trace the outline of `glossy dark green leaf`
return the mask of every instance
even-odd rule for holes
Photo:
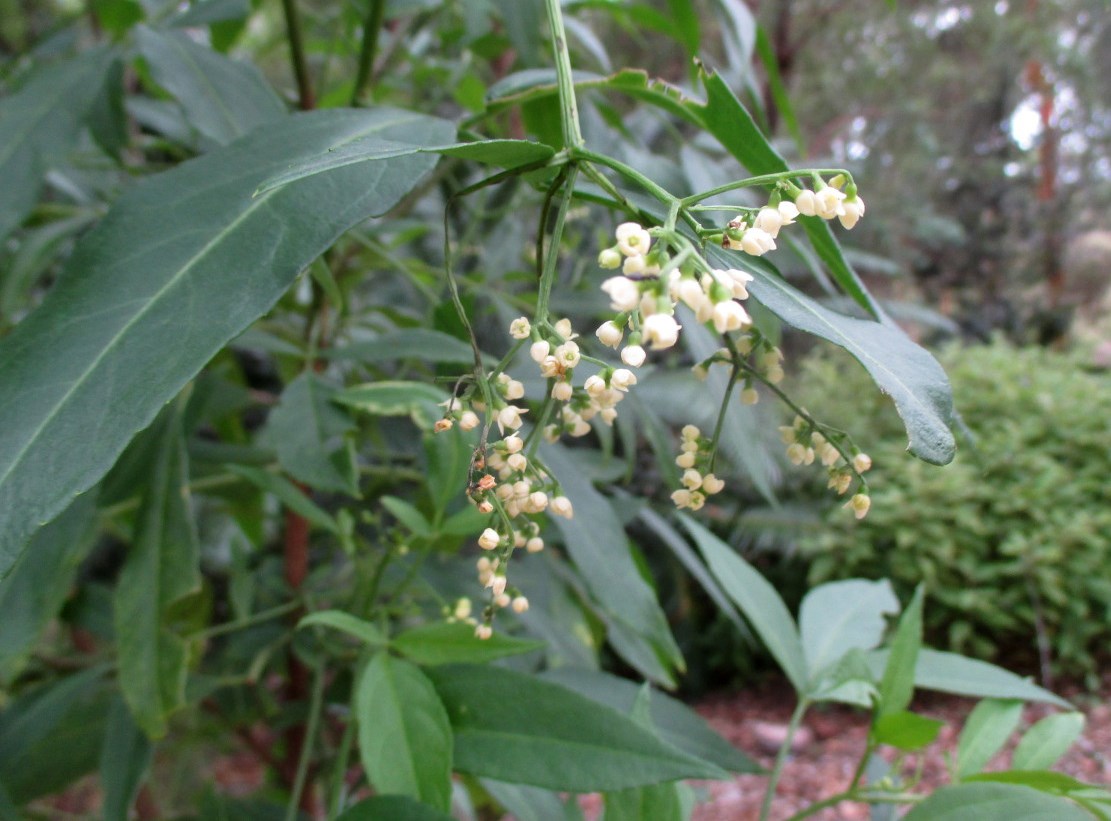
[[[188,466],[182,421],[182,404],[180,400],[156,421],[159,450],[138,511],[133,541],[119,576],[114,597],[114,615],[120,687],[137,724],[153,739],[165,735],[169,716],[184,705],[188,652],[187,642],[168,624],[172,607],[200,590],[199,547],[188,491]]]
[[[436,154],[460,158],[504,168],[510,168],[542,162],[553,156],[555,152],[551,147],[538,142],[502,139],[424,147],[414,146],[410,143],[373,136],[329,146],[325,153],[289,168],[262,183],[258,190],[260,194],[298,180],[343,167],[418,153]]]
[[[336,817],[335,821],[452,821],[451,817],[436,809],[407,797],[398,795],[382,795],[366,799],[351,807]]]
[[[957,753],[957,775],[962,778],[979,772],[1001,749],[1018,726],[1022,714],[1023,702],[1018,700],[985,699],[977,705],[967,719],[959,738]]]
[[[102,813],[104,821],[129,821],[130,811],[141,782],[150,764],[152,756],[152,745],[134,721],[123,701],[117,698],[111,703],[100,760],[100,782],[103,793]]]
[[[935,464],[947,464],[955,455],[955,441],[950,429],[953,417],[953,404],[949,381],[941,367],[932,355],[909,339],[897,326],[843,315],[827,309],[760,266],[752,265],[739,254],[712,247],[708,252],[709,258],[722,268],[740,267],[749,269],[757,278],[748,289],[758,301],[790,325],[831,342],[845,349],[862,364],[882,391],[891,396],[907,431],[910,451],[919,458]]]
[[[429,426],[442,415],[442,410],[436,406],[450,398],[446,392],[426,382],[406,381],[379,381],[346,388],[335,395],[333,401],[376,416],[410,416],[419,424]]]
[[[64,160],[74,145],[115,57],[110,50],[101,48],[88,51],[77,57],[36,68],[17,91],[0,102],[0,207],[0,242],[19,225],[37,202],[43,178],[48,171]]]
[[[386,653],[377,653],[360,675],[355,698],[360,754],[369,781],[380,794],[404,794],[443,811],[450,807],[453,738],[447,712],[432,684],[420,669],[407,661],[393,658]]]
[[[1022,821],[1091,821],[1092,817],[1068,800],[1051,796],[1030,787],[1019,785],[984,783],[970,783],[940,789],[914,807],[904,817],[904,821]]]
[[[447,709],[455,734],[455,766],[459,771],[504,781],[574,792],[614,790],[686,778],[726,778],[724,771],[666,744],[622,714],[560,686],[518,672],[485,666],[452,665],[431,668],[427,671]]]
[[[888,649],[889,653],[879,687],[880,702],[877,711],[879,717],[902,712],[907,709],[913,695],[917,662],[922,643],[923,622],[922,618],[924,587],[919,585],[909,605],[904,609]]]
[[[572,519],[554,518],[571,559],[582,572],[584,582],[598,603],[607,622],[609,639],[619,653],[649,679],[668,686],[674,684],[670,669],[682,665],[682,658],[654,592],[641,575],[629,549],[623,527],[609,503],[591,484],[568,451],[557,446],[541,448],[543,460],[572,502],[575,513]]]
[[[331,402],[338,390],[312,371],[306,371],[289,384],[282,393],[279,405],[271,411],[261,441],[273,448],[282,467],[295,479],[317,490],[343,492],[353,496],[358,496],[357,472],[353,453],[346,438],[357,426],[345,410]]]
[[[86,670],[26,691],[10,702],[0,716],[0,780],[13,802],[20,805],[40,796],[58,792],[71,782],[97,768],[111,695],[103,682],[104,666]]]
[[[391,643],[393,649],[418,664],[433,665],[456,663],[482,663],[500,658],[532,652],[544,648],[546,642],[516,638],[497,631],[487,640],[478,639],[474,634],[474,627],[464,623],[437,622],[428,624],[405,631],[394,638]]]
[[[10,574],[0,582],[0,680],[0,684],[9,682],[19,673],[46,627],[60,610],[73,585],[79,565],[91,548],[95,534],[95,494],[89,493],[76,499],[61,516],[34,536],[26,553],[17,561]]]
[[[314,155],[339,139],[379,133],[388,138],[439,144],[454,133],[454,126],[442,120],[393,109],[363,111],[324,111],[288,117],[280,130],[265,128],[231,145],[142,182],[121,197],[104,220],[80,242],[57,285],[40,306],[0,343],[0,509],[13,512],[0,523],[0,577],[6,574],[33,530],[59,513],[73,497],[102,477],[128,442],[220,348],[271,307],[304,268],[347,228],[394,205],[435,163],[431,156],[415,155],[324,174],[253,198],[257,184],[296,159]]]
[[[1085,725],[1085,716],[1079,712],[1067,712],[1048,716],[1038,721],[1026,732],[1014,751],[1011,766],[1017,770],[1045,770],[1053,766],[1069,749],[1082,733]]]
[[[660,739],[689,754],[732,772],[745,773],[762,772],[762,768],[719,735],[695,712],[681,702],[657,691],[651,691],[650,714],[654,730]],[[625,714],[631,713],[640,689],[635,683],[600,671],[577,668],[562,667],[545,672],[542,677]]]
[[[808,671],[801,639],[793,618],[775,589],[750,565],[733,550],[703,526],[687,516],[680,516],[680,520],[691,535],[718,581],[752,626],[792,683],[798,693],[806,693],[808,686]]]
[[[905,751],[915,751],[933,742],[944,725],[943,722],[906,711],[886,714],[877,719],[872,730],[873,738],[877,743],[889,745]]]
[[[195,42],[183,33],[140,26],[136,30],[136,41],[155,81],[174,97],[181,105],[189,125],[204,137],[217,144],[223,145],[245,135],[260,125],[285,117],[287,112],[284,104],[253,65],[236,61]]]
[[[359,639],[371,646],[377,647],[385,646],[389,641],[375,625],[345,612],[334,610],[326,610],[312,613],[302,618],[298,624],[298,629],[313,626],[328,627],[342,632]]]
[[[992,664],[965,657],[958,654],[924,648],[919,651],[915,672],[915,685],[920,688],[974,697],[1012,699],[1051,703],[1067,709],[1071,708],[1069,702],[1019,676]],[[888,658],[888,650],[881,650],[869,654],[869,662],[876,676],[881,675]]]
[[[882,640],[886,627],[885,614],[897,613],[899,605],[889,582],[885,580],[873,582],[860,579],[850,579],[821,585],[807,593],[802,602],[799,613],[799,629],[809,674],[812,680],[824,670],[836,663],[847,652],[852,649],[871,650]]]
[[[388,332],[370,340],[357,342],[327,349],[321,353],[329,359],[353,359],[360,362],[373,363],[413,358],[426,361],[468,365],[473,364],[474,354],[469,344],[448,334],[430,329],[413,328]]]

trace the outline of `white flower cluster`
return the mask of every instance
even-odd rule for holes
[[[847,462],[843,450],[826,436],[840,440],[847,438],[839,432],[828,431],[824,434],[801,416],[796,416],[793,425],[779,427],[782,442],[787,446],[786,453],[788,460],[795,465],[810,465],[817,462],[828,469],[829,479],[827,486],[843,496],[848,491],[855,476],[860,476],[872,467],[872,459],[865,453],[856,450]],[[845,506],[852,509],[857,519],[865,518],[871,503],[867,492],[859,492],[852,496]]]
[[[671,495],[671,499],[679,509],[687,508],[696,511],[704,506],[707,496],[719,493],[726,487],[724,481],[708,471],[712,456],[708,448],[711,443],[701,433],[700,429],[693,425],[686,425],[681,432],[680,454],[675,461],[677,466],[683,470],[681,481],[683,487],[674,491]]]

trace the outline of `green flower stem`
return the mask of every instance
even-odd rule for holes
[[[741,365],[733,364],[726,389],[722,399],[722,403],[717,418],[711,441],[711,453],[709,465],[709,472],[713,472],[718,451],[718,445],[729,405],[736,384],[742,371]]]
[[[297,86],[299,107],[303,110],[313,110],[316,105],[315,95],[311,83],[305,52],[302,21],[295,0],[282,0],[282,6],[286,24],[290,50],[291,63]]]
[[[535,319],[537,324],[542,325],[548,321],[550,298],[558,266],[558,258],[565,221],[573,196],[573,191],[578,169],[573,165],[568,172],[564,185],[564,190],[549,241],[541,277]]]
[[[769,817],[772,803],[778,783],[790,752],[792,743],[805,713],[809,706],[809,702],[801,697],[790,719],[785,739],[778,752],[766,789],[759,817],[760,821],[766,821]]]
[[[561,0],[545,0],[557,75],[563,136],[565,145],[576,148],[584,144],[581,132],[566,32],[562,15]]]
[[[311,761],[313,742],[317,733],[323,706],[323,696],[326,677],[326,669],[323,664],[316,668],[310,699],[309,714],[300,756],[284,821],[296,821],[304,788],[307,780],[309,765]]]
[[[386,0],[370,0],[369,6],[363,29],[363,33],[355,82],[350,102],[352,106],[364,105],[378,46],[379,38],[383,23]]]
[[[644,175],[627,165],[611,157],[582,148],[575,148],[569,152],[573,159],[594,163],[609,168],[637,185],[659,201],[669,206],[679,199]]]
[[[188,634],[185,640],[190,641],[206,639],[240,630],[278,618],[296,610],[303,605],[298,601],[292,601],[279,606],[253,614],[245,618],[236,621],[228,622]]]
[[[503,373],[521,348],[527,342],[531,342],[530,338],[527,338],[515,341],[503,358],[496,364],[490,375],[490,379],[496,379],[499,374]]]
[[[745,188],[772,185],[784,180],[819,174],[831,175],[842,174],[848,179],[852,179],[851,174],[843,169],[804,169],[781,172],[753,177],[719,186],[704,192],[695,194],[682,199],[681,203],[684,208],[692,206],[704,200],[729,191]]]
[[[344,788],[346,784],[346,774],[357,725],[354,715],[349,715],[336,755],[333,769],[332,784],[329,805],[328,818],[334,818],[339,815],[342,807]]]
[[[524,442],[523,450],[526,454],[531,464],[542,437],[542,431],[546,424],[557,401],[551,397],[551,381],[549,379],[547,395],[539,416],[535,424],[528,434]]]

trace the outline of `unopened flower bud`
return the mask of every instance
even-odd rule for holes
[[[540,537],[535,536],[528,539],[525,548],[528,553],[534,553],[541,552],[544,548],[544,542]]]
[[[569,519],[573,518],[573,507],[571,501],[565,496],[556,496],[549,501],[549,511],[554,515],[563,517]]]
[[[542,491],[534,491],[529,495],[528,500],[530,506],[533,510],[533,512],[541,512],[548,506],[548,495]]]
[[[511,598],[508,594],[503,592],[503,593],[495,597],[493,602],[496,607],[503,608],[508,607],[511,602]]]
[[[504,446],[507,453],[512,454],[519,453],[523,447],[524,443],[518,434],[514,433],[504,439],[502,443]]]
[[[434,432],[438,433],[450,430],[453,426],[453,422],[449,419],[444,418],[437,420],[434,424]]]
[[[856,493],[849,501],[846,505],[854,512],[855,518],[859,520],[864,518],[867,514],[871,505],[871,501],[868,495],[861,493]]]
[[[686,469],[693,468],[696,462],[696,452],[682,452],[675,460],[676,465],[681,468]]]
[[[520,614],[526,612],[529,608],[529,603],[527,598],[521,595],[520,595],[512,599],[511,605],[513,612]]]
[[[567,318],[563,318],[554,323],[553,327],[556,333],[564,340],[570,340],[578,336],[574,333],[571,321]]]
[[[495,598],[502,595],[505,591],[507,580],[504,575],[493,575],[487,584]]]
[[[527,410],[513,405],[508,405],[499,411],[497,418],[499,429],[503,430],[506,428],[513,430],[520,428],[523,423],[521,417],[522,414],[527,412]]]
[[[623,368],[614,370],[611,376],[610,381],[610,385],[615,389],[619,391],[627,391],[629,387],[634,386],[637,382],[637,377],[629,370]]]
[[[602,250],[597,260],[600,267],[604,269],[615,269],[621,266],[623,258],[618,247],[616,246]]]
[[[756,256],[760,256],[776,248],[776,244],[774,239],[771,234],[759,228],[749,228],[744,234],[741,240],[741,247],[744,252]]]
[[[535,362],[540,363],[549,355],[550,349],[550,343],[544,340],[540,340],[532,344],[530,348],[530,356]]]
[[[467,410],[461,415],[459,421],[459,428],[464,431],[469,431],[477,427],[480,423],[479,417],[472,411]]]
[[[493,634],[492,627],[486,624],[480,624],[475,627],[475,637],[481,640],[487,640],[491,638]]]
[[[713,474],[708,474],[702,478],[702,491],[709,495],[717,494],[723,490],[726,482]]]
[[[621,353],[621,359],[623,363],[631,367],[639,367],[644,364],[646,357],[646,352],[643,347],[636,345],[631,345],[624,348]]]
[[[864,215],[865,211],[865,205],[863,199],[858,196],[851,199],[845,200],[842,204],[843,213],[839,215],[839,220],[844,228],[851,230]]]
[[[872,467],[872,460],[868,454],[862,452],[854,455],[852,462],[854,469],[859,473],[864,473]]]
[[[616,348],[621,343],[623,336],[623,330],[612,321],[606,321],[597,329],[596,334],[597,338],[605,345],[612,348]]]
[[[558,401],[567,401],[571,399],[573,395],[573,386],[569,382],[561,380],[556,382],[553,386],[551,393],[552,398]]]
[[[740,394],[740,399],[743,405],[754,405],[758,403],[759,399],[759,392],[754,388],[750,387],[742,390]]]
[[[643,325],[644,338],[650,344],[653,349],[664,349],[674,346],[678,339],[680,327],[672,316],[665,314],[655,314],[646,318]]]
[[[509,456],[507,460],[507,464],[514,472],[523,472],[527,467],[528,462],[526,457],[521,453],[514,453]]]
[[[485,550],[493,550],[500,544],[501,538],[497,531],[491,528],[486,528],[479,537],[478,542],[479,546]]]
[[[600,287],[610,298],[611,302],[610,306],[612,310],[623,312],[631,311],[637,306],[640,300],[640,291],[636,282],[624,276],[617,276],[605,280]]]

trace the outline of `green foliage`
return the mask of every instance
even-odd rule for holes
[[[896,429],[885,403],[861,397],[862,381],[835,362],[821,357],[810,362],[801,380],[806,402],[826,402],[850,429],[878,444],[868,448],[874,462],[872,510],[863,522],[847,521],[839,510],[827,516],[828,528],[803,537],[802,544],[812,559],[811,582],[843,577],[890,578],[903,596],[921,581],[933,603],[925,622],[927,640],[954,650],[986,658],[1025,656],[1028,668],[1036,651],[1033,635],[1050,642],[1054,669],[1070,673],[1095,671],[1107,644],[1111,603],[1111,496],[1106,478],[1111,470],[1111,434],[1104,409],[1111,406],[1111,387],[1103,376],[1085,372],[1072,356],[1034,348],[1016,349],[998,341],[990,346],[948,349],[944,356],[964,421],[976,439],[948,469],[933,472],[904,457],[892,436]]]

